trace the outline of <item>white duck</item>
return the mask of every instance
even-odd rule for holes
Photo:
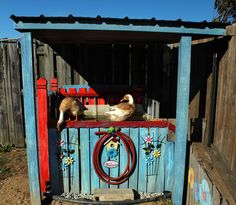
[[[109,111],[105,112],[104,115],[107,116],[110,121],[123,121],[125,120],[133,114],[135,110],[135,107],[133,98],[130,94],[126,94],[121,100],[119,104],[117,105],[111,106]]]
[[[75,121],[78,121],[78,115],[81,115],[85,109],[83,105],[77,98],[71,97],[65,97],[60,104],[59,109],[60,113],[58,122],[57,123],[57,128],[59,132],[62,124],[64,120],[64,115],[66,112],[69,116],[75,116]],[[68,122],[69,120],[70,122],[70,117],[69,118]]]

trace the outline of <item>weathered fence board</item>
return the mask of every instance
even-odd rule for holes
[[[22,107],[21,82],[20,62],[18,46],[17,41],[11,42],[0,42],[1,45],[0,52],[0,96],[0,144],[5,145],[14,145],[17,147],[23,147],[25,143],[24,140],[24,136]]]

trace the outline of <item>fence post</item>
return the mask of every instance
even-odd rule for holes
[[[41,190],[42,192],[46,192],[46,185],[50,182],[49,161],[48,132],[48,110],[47,89],[47,82],[45,78],[39,78],[37,81],[37,98],[38,126],[38,136],[39,156],[40,178]]]
[[[186,152],[187,138],[188,118],[189,96],[190,82],[190,78],[191,56],[191,48],[192,38],[189,36],[182,36],[180,41],[178,57],[178,67],[177,94],[176,117],[176,130],[175,153],[175,158],[174,162],[175,166],[174,173],[174,177],[175,181],[173,189],[173,205],[183,205],[184,178],[186,161]]]
[[[35,108],[35,99],[33,71],[33,65],[32,58],[33,60],[32,51],[32,34],[29,32],[23,32],[21,38],[21,47],[22,69],[22,73],[24,105],[25,130],[26,134],[27,155],[28,167],[29,182],[31,201],[31,205],[41,205],[41,194],[40,190],[39,171],[39,167],[37,140],[37,128]]]

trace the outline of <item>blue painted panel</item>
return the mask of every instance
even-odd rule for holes
[[[165,190],[169,191],[173,191],[174,173],[174,155],[175,143],[173,142],[168,142],[170,141],[166,142],[166,149],[165,156],[166,154],[165,161]]]
[[[178,66],[177,89],[177,94],[176,117],[176,133],[175,156],[175,162],[174,160],[175,168],[174,179],[179,179],[174,182],[173,197],[173,202],[177,205],[182,204],[183,195],[184,177],[185,170],[186,148],[187,138],[188,116],[189,90],[190,84],[190,70],[191,52],[191,48],[192,38],[188,36],[182,36],[180,42],[178,58]]]
[[[140,138],[139,137],[139,129],[137,128],[130,128],[130,137],[132,140],[134,144],[136,150],[137,160],[135,169],[133,173],[130,177],[129,182],[129,188],[133,189],[138,190],[138,174],[139,160],[138,158],[140,149],[139,142]]]
[[[126,167],[127,163],[127,158],[128,156],[124,145],[121,139],[120,141],[120,169],[119,174],[121,175],[124,171]],[[129,128],[123,128],[122,127],[121,132],[127,135],[127,136],[131,135],[129,133]],[[121,188],[128,188],[128,181],[126,181],[124,182],[118,186]]]
[[[149,156],[153,158],[153,163],[148,166],[148,170],[147,185],[147,192],[152,193],[152,192],[156,192],[157,183],[160,183],[157,180],[158,173],[159,169],[159,162],[160,158],[155,158],[153,155],[154,152],[152,152]],[[153,151],[158,150],[157,149],[157,145],[159,144],[158,139],[159,129],[157,128],[150,128],[150,138],[151,136],[153,140],[153,144],[155,147]]]
[[[101,164],[103,165],[105,161],[106,162],[108,159],[108,157],[105,149],[104,148],[101,156]],[[109,185],[101,180],[100,181],[100,188],[108,188],[109,186]],[[106,174],[109,175],[109,169],[107,167],[103,166],[102,166],[103,169]],[[107,131],[107,128],[100,128],[100,131]],[[99,136],[102,137],[102,135]]]
[[[94,189],[99,188],[99,178],[96,173],[94,169],[93,162],[92,163],[92,158],[93,152],[95,145],[99,138],[99,136],[94,133],[100,130],[97,128],[90,128],[90,156],[91,158],[90,157],[91,166],[90,164],[91,168],[91,191],[93,194]]]
[[[63,158],[62,163],[63,161],[61,168],[63,176],[63,183],[64,191],[65,193],[69,193],[70,191],[69,184],[70,178],[69,167],[65,167],[66,163],[65,160],[67,156],[67,153],[64,153],[66,157]],[[61,133],[61,140],[64,141],[63,148],[63,149],[68,150],[69,140],[68,131],[67,129],[63,129]]]
[[[152,26],[144,25],[146,26],[134,25],[129,25],[105,24],[107,23],[99,24],[89,24],[76,22],[76,23],[71,24],[65,23],[67,24],[59,23],[53,24],[49,23],[45,24],[35,23],[24,23],[20,22],[16,24],[15,25],[15,29],[24,30],[24,29],[29,30],[42,29],[53,30],[51,29],[62,30],[92,30],[96,31],[97,30],[118,31],[126,31],[147,32],[168,33],[189,34],[194,34],[215,35],[226,35],[226,30],[221,28],[202,28],[204,29],[199,28],[195,28],[175,27],[162,27],[158,25]]]
[[[80,167],[80,163],[79,146],[78,133],[78,129],[76,128],[70,128],[69,131],[69,141],[70,139],[69,145],[69,149],[72,151],[74,151],[74,153],[70,154],[70,158],[71,156],[74,160],[74,162],[72,166],[71,164],[70,180],[71,192],[76,193],[80,193],[80,172],[79,174]]]
[[[140,148],[139,157],[139,168],[138,185],[138,191],[142,192],[146,192],[147,190],[147,173],[146,156],[144,150],[142,149],[144,146],[144,140],[148,135],[148,129],[146,128],[140,128],[140,135],[139,150]]]
[[[80,145],[81,163],[81,193],[91,193],[90,184],[91,186],[90,173],[90,157],[91,159],[90,155],[89,134],[89,129],[87,128],[81,128],[80,131]]]
[[[166,128],[159,128],[159,141],[161,141],[161,154],[159,164],[158,174],[157,181],[157,188],[156,192],[163,192],[164,188],[165,190],[164,184],[165,186],[165,162],[166,154],[165,156],[166,145],[166,141],[168,129]]]
[[[49,142],[49,165],[50,171],[51,187],[52,193],[56,195],[62,194],[64,190],[63,188],[63,184],[62,171],[59,166],[59,162],[58,153],[59,151],[58,142],[60,139],[60,137],[58,137],[58,133],[57,129],[51,129],[53,128],[49,129],[49,138],[48,136]]]
[[[35,105],[34,88],[35,86],[33,74],[32,49],[32,37],[30,32],[26,32],[21,34],[21,47],[22,69],[23,90],[24,94],[23,96],[24,100],[24,108],[25,130],[26,134],[27,154],[28,170],[29,182],[31,202],[32,204],[39,205],[41,204],[41,196],[39,176],[39,165],[38,156],[37,137],[36,116],[35,109]]]
[[[165,142],[168,129],[166,128],[123,128],[121,131],[130,136],[134,143],[137,154],[137,160],[136,169],[129,179],[129,180],[119,186],[121,188],[131,188],[145,192],[160,192],[167,188],[172,186],[173,180],[173,166],[174,144],[173,142]],[[96,188],[118,188],[117,185],[109,185],[100,181],[93,168],[92,157],[93,149],[98,138],[94,133],[100,129],[96,128],[86,128],[80,129],[79,138],[78,137],[78,129],[72,128],[64,129],[61,134],[61,138],[65,143],[63,148],[73,150],[75,150],[75,153],[69,155],[74,158],[75,162],[70,168],[63,171],[63,178],[58,170],[58,162],[56,158],[57,148],[55,145],[57,140],[57,133],[56,129],[50,129],[50,151],[50,166],[52,177],[51,176],[53,193],[62,193],[60,188],[64,186],[64,192],[83,193],[90,193]],[[152,138],[156,149],[158,139],[159,140],[165,140],[161,147],[161,157],[154,160],[154,164],[146,167],[146,157],[145,152],[142,148],[144,147],[143,140],[149,133]],[[120,171],[124,170],[126,165],[127,155],[125,148],[121,146],[120,158],[121,158],[120,162],[121,167],[108,169],[108,168],[103,167],[108,174],[110,169],[110,176],[117,176],[121,174]],[[102,164],[109,159],[105,149],[102,155]],[[80,150],[78,148],[81,141]],[[103,130],[108,130],[105,127]],[[80,180],[81,182],[81,188],[80,185]]]

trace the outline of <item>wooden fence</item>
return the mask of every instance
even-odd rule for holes
[[[24,123],[23,116],[21,81],[21,70],[20,59],[18,43],[17,41],[0,41],[0,145],[14,145],[18,147],[24,146],[24,130],[23,125]]]

